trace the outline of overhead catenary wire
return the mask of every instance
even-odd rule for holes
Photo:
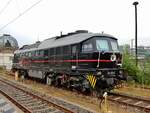
[[[31,6],[21,13],[16,17],[14,18],[6,24],[0,28],[0,31],[7,27],[9,25],[14,22],[26,13],[34,7],[43,1],[44,0],[40,0],[38,1]]]
[[[14,0],[16,1],[16,5],[19,15],[21,14],[20,7],[18,1],[19,0]]]
[[[1,9],[0,14],[1,15],[11,2],[13,0],[9,0],[3,8]]]

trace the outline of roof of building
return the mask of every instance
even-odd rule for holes
[[[18,43],[16,39],[10,35],[8,34],[2,34],[4,35],[0,36],[0,47],[7,47],[14,48],[18,48]]]

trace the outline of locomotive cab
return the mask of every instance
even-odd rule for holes
[[[112,87],[117,84],[118,80],[124,80],[125,78],[122,73],[121,64],[122,55],[119,51],[119,47],[117,41],[117,39],[110,37],[104,37],[96,36],[87,40],[82,43],[81,53],[79,56],[80,61],[79,64],[79,68],[84,70],[85,71],[88,69],[92,74],[98,78],[97,81],[98,81],[95,86],[98,87],[95,89],[101,89],[109,87],[109,89],[112,85]]]
[[[87,40],[82,43],[81,54],[79,56],[80,61],[79,66],[79,67],[84,69],[84,68],[88,69],[87,68],[92,70],[95,69],[99,70],[100,69],[119,68],[117,67],[121,66],[121,56],[122,58],[120,51],[119,53],[119,49],[117,41],[115,38],[107,37],[102,37],[96,36],[98,37],[93,37]]]

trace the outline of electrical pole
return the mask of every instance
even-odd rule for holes
[[[134,40],[136,39],[131,39],[131,43],[130,52],[131,55],[134,55]]]
[[[139,3],[137,1],[132,4],[135,6],[135,55],[136,67],[138,65],[137,52],[137,6]]]

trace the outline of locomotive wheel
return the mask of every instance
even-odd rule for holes
[[[61,86],[61,79],[59,78],[57,78],[55,82],[55,86],[57,87]]]

